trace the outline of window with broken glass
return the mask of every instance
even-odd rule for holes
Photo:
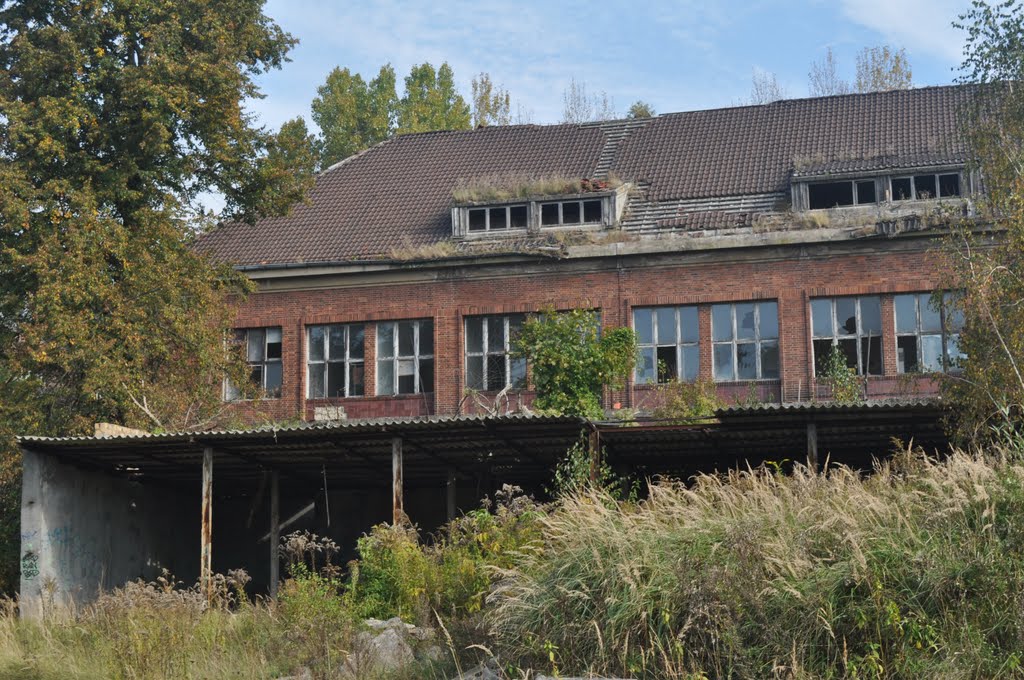
[[[516,358],[512,356],[511,347],[525,320],[525,315],[517,314],[501,316],[486,316],[465,318],[466,386],[471,389],[483,391],[501,390],[507,387],[523,388],[526,384],[526,362],[524,358]]]
[[[809,209],[824,209],[847,206],[871,204],[877,203],[875,179],[865,179],[810,183],[808,188]]]
[[[856,369],[858,375],[880,375],[882,371],[882,333],[879,295],[856,297],[822,298],[811,299],[811,315],[815,374],[819,375],[823,370],[833,346],[837,346],[845,357],[847,366]]]
[[[364,338],[364,326],[359,324],[311,326],[307,328],[307,393],[309,399],[356,397],[365,395]]]
[[[698,338],[698,314],[696,306],[634,308],[633,313],[633,324],[637,337],[639,354],[636,367],[636,384],[665,383],[677,380],[694,381],[698,378],[699,361]]]
[[[891,197],[893,201],[917,199],[918,200],[961,196],[960,179],[959,173],[951,173],[933,174],[929,173],[903,177],[892,177],[891,182]]]
[[[432,319],[383,323],[377,324],[377,395],[393,395],[429,393],[434,391],[434,344]]]
[[[282,375],[282,331],[280,327],[273,328],[239,329],[235,331],[234,342],[243,347],[250,370],[251,385],[263,390],[266,397],[277,398],[281,397]],[[230,401],[243,399],[242,391],[228,381],[225,385],[225,398]]]
[[[577,225],[584,224],[600,224],[603,220],[603,201],[599,199],[583,199],[541,203],[541,226]]]
[[[504,206],[473,208],[468,209],[468,231],[476,232],[501,231],[511,229],[526,229],[528,222],[528,211],[526,205],[508,205]]]
[[[963,323],[962,313],[952,304],[954,294],[947,292],[942,295],[942,305],[938,306],[931,293],[902,294],[894,296],[896,331],[897,367],[898,373],[933,372],[955,372],[965,356],[959,349],[959,338]]]
[[[778,309],[776,301],[712,305],[713,372],[716,381],[775,379],[779,377]]]

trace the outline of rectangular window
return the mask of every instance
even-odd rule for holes
[[[880,296],[864,296],[860,297],[821,298],[811,299],[811,312],[815,375],[820,374],[833,347],[838,347],[845,357],[847,366],[856,369],[858,375],[882,375],[882,334],[880,304]]]
[[[897,201],[915,199],[920,200],[961,196],[959,173],[946,173],[944,174],[924,174],[911,177],[895,177],[891,179],[892,200]]]
[[[873,179],[867,180],[858,180],[812,183],[808,185],[809,209],[825,209],[845,206],[871,204],[876,203],[875,183]]]
[[[365,395],[364,362],[364,326],[360,324],[311,326],[307,328],[307,394],[309,399],[354,397]]]
[[[474,208],[468,209],[469,221],[469,232],[499,231],[511,228],[525,228],[527,220],[527,210],[525,205],[514,205],[512,206],[503,206]]]
[[[468,388],[483,391],[494,391],[509,387],[523,388],[526,383],[526,363],[524,358],[515,358],[511,356],[511,346],[525,319],[525,315],[517,315],[473,317],[465,319],[465,340],[466,384]]]
[[[959,335],[963,325],[962,315],[954,306],[953,293],[943,293],[941,308],[936,308],[932,301],[932,293],[904,294],[894,296],[896,328],[897,369],[899,373],[948,372],[956,371],[964,357],[959,348]]]
[[[280,327],[240,329],[235,331],[234,342],[243,347],[250,370],[250,379],[253,386],[264,391],[266,397],[277,398],[281,397],[282,375],[282,331]],[[229,402],[243,398],[242,392],[228,381],[225,386],[225,397]]]
[[[698,315],[696,306],[635,308],[633,312],[633,324],[638,340],[639,354],[636,367],[636,384],[657,383],[665,383],[677,380],[696,381],[698,374],[699,362],[698,339]]]
[[[384,395],[429,393],[434,391],[434,344],[432,319],[381,323],[377,324],[377,395]]]
[[[778,311],[776,301],[712,305],[712,329],[714,376],[716,381],[752,380],[759,379],[777,379],[779,375]]]
[[[545,203],[541,203],[541,226],[577,225],[582,224],[600,224],[603,220],[603,203],[601,199],[587,199]]]

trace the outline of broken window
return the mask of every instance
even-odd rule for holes
[[[876,203],[875,183],[873,179],[867,180],[855,180],[813,183],[808,185],[809,209],[825,209],[829,208]]]
[[[882,335],[880,301],[879,296],[865,296],[861,297],[821,298],[811,299],[812,342],[814,355],[815,374],[820,375],[834,346],[839,348],[845,358],[847,367],[856,369],[858,375],[880,375],[882,371]]]
[[[897,368],[899,373],[932,372],[949,372],[957,370],[965,356],[959,348],[959,337],[963,324],[962,313],[955,307],[953,293],[943,293],[941,307],[935,306],[933,294],[927,293],[894,295],[897,353]]]
[[[234,341],[243,348],[250,371],[250,379],[253,386],[264,391],[266,397],[277,398],[281,397],[282,373],[282,331],[280,327],[241,329],[235,330]],[[225,389],[225,400],[232,401],[243,398],[242,391],[226,380]]]
[[[773,301],[712,305],[713,372],[716,381],[775,379],[779,378],[779,336],[777,303]]]
[[[922,200],[938,198],[956,197],[961,195],[959,173],[929,174],[916,175],[912,177],[896,177],[891,179],[892,200],[897,201],[915,199]]]
[[[498,206],[486,208],[472,208],[468,209],[470,232],[500,231],[510,228],[525,228],[527,219],[527,205],[515,205],[513,206]]]
[[[541,226],[553,226],[568,225],[591,224],[603,222],[603,201],[599,199],[588,199],[545,203],[541,203]]]
[[[309,399],[355,397],[365,395],[364,346],[364,326],[360,324],[311,326],[307,328],[307,394]]]
[[[416,320],[381,323],[377,325],[377,395],[383,395],[428,393],[434,391],[433,320]]]
[[[633,325],[637,335],[639,352],[636,368],[636,384],[663,383],[679,380],[691,382],[697,380],[699,363],[698,338],[698,315],[696,306],[635,308],[633,312]]]
[[[526,362],[524,358],[513,357],[511,347],[526,317],[520,313],[515,315],[474,317],[465,319],[465,327],[466,387],[482,391],[494,391],[509,387],[522,388],[526,386]]]

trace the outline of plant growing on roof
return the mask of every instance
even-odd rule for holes
[[[594,311],[580,309],[562,313],[550,308],[526,320],[514,344],[514,356],[526,358],[532,373],[532,382],[538,394],[534,405],[540,410],[552,413],[598,418],[603,416],[601,398],[604,388],[621,388],[634,365],[637,349],[636,335],[632,329],[619,327],[601,331],[599,315]]]

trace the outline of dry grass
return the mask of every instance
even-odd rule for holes
[[[448,240],[424,245],[415,246],[407,243],[401,247],[391,249],[388,255],[389,259],[397,261],[407,261],[438,260],[453,257],[459,254],[458,245]]]
[[[451,196],[456,203],[480,203],[506,201],[522,198],[578,194],[611,190],[621,186],[622,182],[617,176],[610,175],[604,180],[597,180],[556,175],[504,175],[499,174],[469,179],[458,180]]]

